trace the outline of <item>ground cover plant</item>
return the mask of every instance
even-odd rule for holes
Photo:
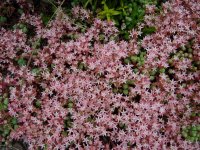
[[[118,1],[104,0],[100,1],[94,0],[63,0],[59,1],[51,0],[39,0],[31,1],[19,0],[13,1],[9,0],[0,3],[0,126],[0,139],[1,145],[8,145],[23,142],[24,149],[41,150],[89,149],[93,150],[100,149],[126,150],[131,149],[143,150],[154,149],[173,149],[195,150],[200,149],[200,70],[200,52],[199,48],[200,38],[200,4],[198,0],[178,0],[174,1],[148,0],[137,0],[133,1],[123,0]]]

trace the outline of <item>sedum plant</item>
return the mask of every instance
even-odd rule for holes
[[[26,142],[29,150],[46,149],[50,150],[59,149],[142,149],[199,149],[199,131],[198,127],[199,121],[198,115],[200,94],[199,79],[200,60],[199,53],[199,22],[194,17],[199,18],[199,4],[196,0],[184,1],[172,1],[163,3],[161,13],[157,13],[156,6],[149,2],[145,10],[143,4],[151,1],[132,1],[130,7],[127,1],[104,1],[103,5],[97,1],[89,1],[85,8],[94,9],[89,5],[96,3],[97,12],[93,12],[76,5],[71,10],[67,8],[65,1],[51,1],[51,5],[58,11],[52,11],[52,18],[44,20],[35,4],[19,0],[16,2],[24,12],[16,23],[16,28],[1,27],[0,32],[0,113],[0,140],[2,144],[7,144],[10,140]],[[105,14],[104,21],[94,15],[104,11],[103,6],[108,10],[120,11],[120,14],[114,15],[110,14],[110,21]],[[130,22],[130,27],[120,28],[121,22],[127,23]],[[27,32],[23,32],[23,27],[27,27]],[[127,39],[121,35],[127,33]],[[9,4],[5,2],[6,9]],[[68,15],[66,10],[71,11]],[[35,33],[30,35],[30,31]]]

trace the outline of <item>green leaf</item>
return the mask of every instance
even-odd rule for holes
[[[51,68],[54,68],[56,65],[55,64],[51,64]]]
[[[0,111],[4,110],[4,106],[1,102],[0,105]]]
[[[106,17],[109,22],[110,20],[110,14],[106,14]]]
[[[39,108],[41,107],[41,103],[38,99],[35,103],[35,105],[38,109]]]
[[[128,84],[124,84],[123,87],[123,89],[128,90],[129,89],[129,85]]]
[[[28,28],[27,27],[23,27],[22,30],[23,33],[27,33],[28,32]]]
[[[41,19],[42,19],[44,25],[47,25],[48,21],[50,20],[51,16],[47,15],[42,13],[41,15]]]
[[[135,73],[139,72],[140,71],[136,68],[134,68],[133,71]]]
[[[104,3],[104,11],[108,11],[109,9],[105,2]]]
[[[124,61],[125,64],[129,64],[130,63],[130,59],[129,58],[125,58]]]
[[[8,127],[4,129],[3,135],[4,137],[8,135],[10,131],[10,129]]]
[[[150,79],[151,81],[155,79],[155,76],[150,76]]]
[[[23,25],[25,24],[19,23],[21,24],[17,24],[17,27],[21,29],[22,29],[27,26]]]
[[[40,72],[40,68],[34,68],[34,70],[33,68],[31,72],[35,75],[38,75]]]
[[[129,93],[130,92],[126,89],[124,89],[123,92],[124,95],[128,95]]]
[[[68,108],[73,108],[73,102],[69,102],[68,104]]]
[[[9,107],[7,105],[3,105],[3,109],[5,110]]]
[[[161,73],[165,73],[165,68],[162,68],[158,71]]]
[[[18,124],[17,123],[17,118],[13,117],[15,118],[12,118],[11,123],[14,125]]]
[[[130,85],[134,85],[134,80],[127,80],[127,84]]]
[[[14,125],[14,126],[15,131],[18,127],[18,125]]]
[[[131,56],[130,58],[132,62],[137,62],[138,61],[138,57],[136,56]]]
[[[47,150],[48,146],[49,145],[45,144],[44,150]]]
[[[26,64],[26,60],[22,58],[20,58],[20,60],[19,58],[17,62],[19,66],[25,66]]]
[[[87,1],[84,6],[84,8],[86,8],[90,2],[91,6],[92,4],[92,0],[87,0]]]
[[[8,105],[8,98],[5,98],[4,101],[4,105]]]
[[[110,9],[109,13],[112,15],[118,15],[122,13],[119,11],[113,10],[115,9]]]
[[[124,38],[127,40],[129,40],[130,37],[128,36],[130,36],[128,32],[125,32],[124,34]]]
[[[121,14],[121,12],[119,11],[117,11],[113,9],[109,9],[105,2],[105,1],[106,0],[102,1],[103,7],[103,11],[99,12],[98,15],[101,19],[102,19],[106,18],[108,21],[111,20],[112,16],[115,16]]]
[[[22,15],[24,13],[22,9],[18,9],[17,12]]]
[[[114,92],[112,93],[117,93],[118,91],[117,87],[116,89],[115,87],[112,91]]]
[[[189,141],[194,142],[199,141],[200,140],[199,136],[199,132],[198,127],[200,125],[193,125],[183,128],[181,133],[184,138]]]
[[[5,23],[7,20],[7,18],[3,16],[0,16],[0,23]]]
[[[146,35],[151,34],[156,32],[156,28],[154,27],[144,27],[142,30],[143,34]]]

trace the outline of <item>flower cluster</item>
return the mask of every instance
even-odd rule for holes
[[[181,135],[182,127],[192,124],[197,126],[200,122],[200,117],[190,117],[193,110],[198,110],[200,95],[199,76],[200,59],[199,46],[200,41],[199,34],[200,30],[198,21],[200,4],[195,0],[179,0],[163,4],[162,12],[156,15],[155,6],[149,6],[148,11],[152,13],[145,16],[145,22],[130,32],[130,41],[121,40],[117,29],[114,23],[93,18],[91,26],[82,31],[82,26],[76,24],[76,19],[86,19],[90,17],[89,12],[77,7],[73,8],[73,13],[76,17],[72,19],[59,15],[45,27],[42,22],[40,17],[27,14],[21,16],[20,22],[34,26],[35,35],[29,37],[18,28],[13,31],[0,29],[0,77],[1,81],[0,88],[0,94],[8,93],[9,100],[7,113],[18,120],[18,128],[11,130],[10,138],[28,143],[29,149],[46,148],[50,150],[57,149],[63,150],[67,148],[72,149],[135,149],[200,149],[200,144],[196,142],[192,143],[185,140]],[[142,28],[150,26],[156,27],[156,32],[141,39],[142,35]],[[0,115],[0,125],[4,121]]]

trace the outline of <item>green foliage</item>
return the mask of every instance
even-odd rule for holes
[[[40,74],[41,70],[40,72],[40,68],[33,68],[31,72],[35,75],[36,75],[36,76]]]
[[[102,19],[107,18],[108,21],[110,21],[113,16],[119,15],[122,13],[119,11],[117,11],[114,9],[107,8],[109,7],[107,5],[105,1],[106,0],[102,1],[103,6],[103,10],[102,11],[98,13],[98,16]]]
[[[123,0],[120,0],[120,8],[119,6],[118,10],[121,10],[124,15],[127,15],[126,10],[128,7],[129,6],[124,5],[124,4]]]
[[[130,57],[131,61],[134,63],[138,61],[138,57],[133,55],[133,56]]]
[[[7,18],[3,16],[0,16],[0,24],[7,22]]]
[[[12,125],[17,125],[17,118],[13,117],[11,120]]]
[[[124,59],[124,63],[127,64],[129,64],[131,62],[129,57],[128,57]]]
[[[158,0],[137,0],[135,1],[142,5],[152,4],[156,5],[158,2]]]
[[[152,81],[155,80],[155,76],[150,76],[150,80]]]
[[[134,84],[134,80],[127,80],[127,82],[126,82],[129,86],[133,86]]]
[[[3,104],[7,106],[8,104],[8,98],[5,98],[3,102]]]
[[[0,135],[4,137],[5,137],[9,136],[10,132],[15,129],[18,128],[17,122],[18,123],[16,118],[9,118],[7,123],[0,126]]]
[[[95,117],[92,115],[90,115],[87,119],[88,122],[93,123],[95,122]]]
[[[132,2],[132,3],[128,5],[128,9],[129,11],[127,14],[123,14],[123,18],[124,16],[125,18],[124,22],[126,26],[126,29],[130,30],[131,29],[137,25],[137,23],[142,21],[144,17],[145,11],[143,7],[142,8],[140,4],[139,6],[136,2]]]
[[[159,72],[161,73],[165,73],[165,68],[160,68]]]
[[[1,126],[0,129],[0,134],[4,137],[8,136],[10,132],[11,129],[10,126],[9,126],[3,125],[5,126]]]
[[[195,142],[200,141],[200,125],[194,125],[192,126],[188,126],[182,129],[182,133],[181,133],[183,137],[187,140],[191,142]]]
[[[0,111],[5,110],[7,110],[9,101],[8,102],[8,98],[4,96],[0,96]]]
[[[0,129],[0,136],[6,137],[10,134],[11,130],[15,129],[19,126],[17,124],[18,122],[16,117],[14,117],[6,116],[6,122],[5,124],[1,124]],[[7,93],[6,95],[5,93],[2,97],[0,94],[0,113],[2,113],[2,114],[8,111],[8,107],[9,101]]]
[[[67,103],[67,108],[73,108],[74,106],[74,104],[72,100],[70,98],[69,101]]]
[[[64,121],[64,127],[65,131],[69,129],[70,128],[72,128],[73,124],[73,120],[71,114],[68,114],[65,120]]]
[[[37,108],[41,108],[41,101],[40,100],[36,100],[34,103],[34,106]]]
[[[134,81],[135,80],[127,80],[126,83],[122,84],[120,87],[115,85],[114,83],[111,83],[111,85],[113,93],[117,94],[118,93],[123,94],[125,96],[129,95],[130,89],[130,88],[135,86]]]
[[[124,89],[123,92],[124,95],[128,95],[129,93],[128,89]]]
[[[143,66],[145,62],[145,58],[146,52],[141,52],[137,55],[133,55],[129,56],[128,57],[124,59],[124,63],[127,64],[133,63],[131,64],[136,65],[136,67],[138,67]]]
[[[128,84],[124,84],[123,87],[123,89],[127,89],[125,90],[129,89],[129,85]]]
[[[119,129],[124,130],[127,128],[126,124],[125,124],[121,122],[119,122],[118,127]]]
[[[56,10],[57,10],[57,6],[56,8],[55,3],[53,0],[45,0],[45,1],[48,5],[49,9],[47,10],[42,11],[40,14],[42,21],[45,26],[47,25],[51,18],[53,18]]]
[[[22,9],[18,9],[17,12],[22,15],[24,12]]]
[[[200,117],[200,113],[198,113],[192,112],[191,117]]]
[[[15,25],[14,24],[13,29],[21,29],[23,31],[21,32],[28,33],[29,30],[28,29],[27,25],[22,23],[20,23]]]
[[[151,76],[155,76],[157,73],[157,69],[153,70],[151,70],[150,74]]]
[[[80,5],[87,9],[93,10],[91,11],[100,18],[103,19],[110,20],[114,21],[116,25],[120,30],[120,35],[127,40],[129,39],[129,31],[135,27],[138,23],[143,21],[144,19],[145,12],[145,8],[147,4],[153,4],[159,7],[160,6],[162,2],[161,2],[157,0],[120,0],[116,1],[108,0],[99,0],[101,1],[95,0],[72,0],[71,3],[72,6]],[[153,27],[145,27],[144,32],[145,35],[148,34],[155,32],[155,28]]]
[[[144,27],[142,30],[142,37],[147,36],[145,35],[151,34],[156,32],[156,28],[154,27]]]
[[[19,58],[17,61],[18,64],[21,68],[21,66],[25,66],[27,62],[26,61],[24,58]]]
[[[79,62],[78,65],[78,69],[83,70],[83,71],[87,70],[87,68],[86,64],[82,63],[84,62]]]
[[[44,25],[47,25],[49,20],[50,20],[51,16],[43,13],[41,13],[41,18]]]
[[[133,71],[135,73],[139,72],[138,68],[134,68]]]
[[[6,122],[5,124],[1,124],[0,129],[0,136],[5,137],[6,137],[10,134],[11,130],[16,129],[18,127],[17,122],[18,124],[17,118],[13,117],[6,117]],[[7,94],[2,95],[4,96],[0,96],[0,113],[3,113],[7,111],[8,110],[8,106],[9,102]]]

